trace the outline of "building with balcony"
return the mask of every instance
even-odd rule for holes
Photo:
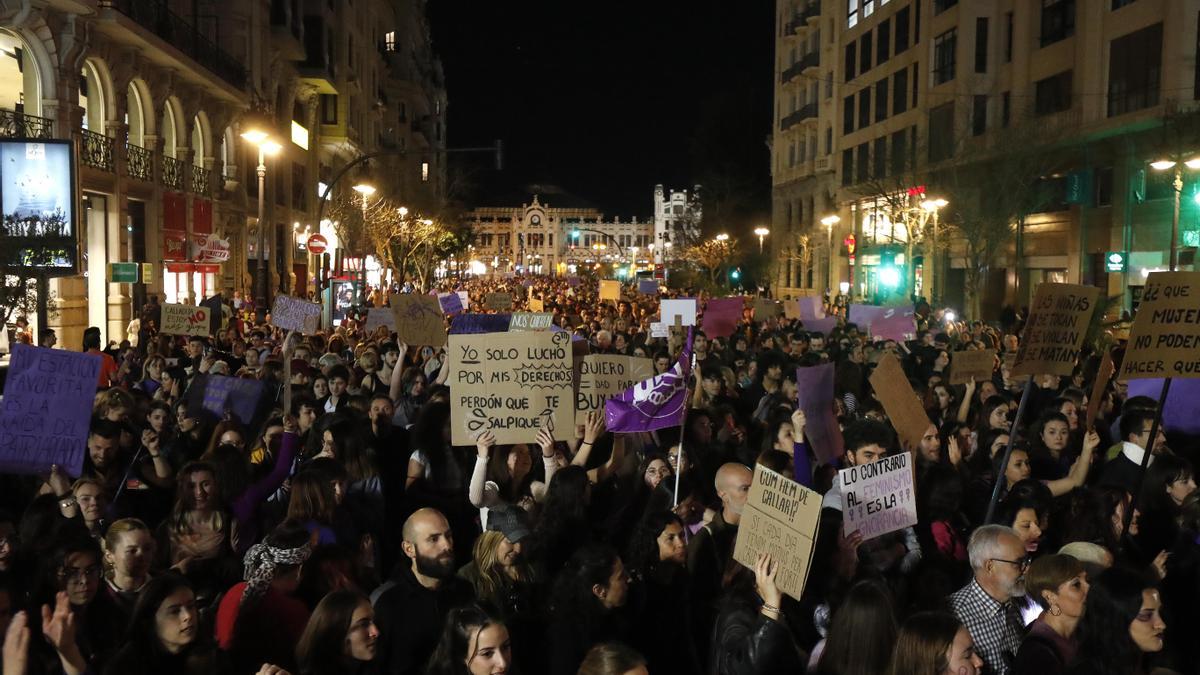
[[[268,277],[267,295],[310,292],[319,262],[304,249],[309,234],[321,228],[316,221],[318,185],[346,163],[363,154],[392,150],[379,171],[380,189],[436,205],[444,184],[445,90],[424,19],[424,0],[256,0],[252,2],[163,0],[51,0],[31,4],[0,1],[0,136],[73,140],[77,149],[81,261],[76,275],[50,280],[52,304],[47,326],[57,329],[62,345],[76,348],[86,325],[100,326],[105,340],[123,340],[127,324],[151,293],[168,302],[192,303],[217,292],[254,297],[260,257]],[[251,126],[270,134],[282,147],[278,155],[266,159],[263,223],[258,220],[257,150],[240,137]],[[114,261],[150,263],[141,283],[109,283],[106,266]]]
[[[773,226],[776,266],[776,290],[786,294],[820,293],[846,282],[855,297],[871,299],[881,291],[877,265],[891,259],[911,273],[915,292],[960,307],[967,305],[967,287],[978,289],[983,317],[994,318],[1004,304],[1025,305],[1039,281],[1065,281],[1098,285],[1131,305],[1147,271],[1167,267],[1172,215],[1172,171],[1156,172],[1148,163],[1164,155],[1188,160],[1200,152],[1200,135],[1194,132],[1200,77],[1197,61],[1199,1],[1155,0],[1044,1],[870,0],[778,1],[776,124],[772,134]],[[1030,207],[1011,220],[1011,231],[982,259],[968,240],[974,230],[966,213],[980,213],[1012,196],[1037,195]],[[814,120],[802,116],[807,104],[801,57],[818,27],[821,82]],[[1200,225],[1195,202],[1184,199],[1180,219],[1180,262],[1190,265]],[[1034,147],[1052,160],[1025,167],[1025,188],[1007,190],[1001,170],[1023,160]],[[933,246],[933,222],[917,206],[928,197],[943,197],[952,202],[941,210],[941,242]],[[1108,251],[1126,252],[1129,264],[1124,272],[1107,272],[1103,259]],[[1002,169],[969,185],[960,177],[984,165]],[[1194,175],[1182,168],[1185,195],[1195,194]],[[814,126],[818,142],[815,152],[804,123]],[[830,214],[840,216],[831,229],[821,223]],[[797,30],[799,15],[809,27]]]
[[[544,203],[540,194],[533,194],[531,201],[518,207],[479,207],[465,214],[463,222],[475,232],[470,264],[474,268],[492,274],[523,272],[561,276],[575,274],[582,269],[599,265],[625,266],[630,265],[644,266],[653,264],[658,252],[655,246],[655,220],[606,218],[603,212],[566,194],[552,192]]]
[[[655,186],[654,199],[654,261],[659,264],[670,258],[672,249],[682,249],[695,243],[700,235],[700,228],[703,212],[700,195],[701,186],[695,185],[691,191],[683,190],[665,190],[662,184]]]

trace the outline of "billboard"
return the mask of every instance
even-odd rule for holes
[[[44,140],[0,139],[0,248],[6,264],[40,268],[50,274],[69,275],[75,273],[78,251],[78,209],[73,142],[64,140]]]

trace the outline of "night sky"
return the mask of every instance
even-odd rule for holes
[[[435,49],[444,63],[449,101],[448,146],[486,145],[501,137],[505,143],[505,170],[498,175],[481,160],[469,174],[469,205],[509,205],[528,184],[552,184],[614,217],[651,217],[653,186],[661,182],[669,189],[689,188],[693,183],[729,185],[747,219],[769,212],[769,151],[765,142],[770,132],[773,89],[773,3],[769,0],[660,0],[589,2],[570,0],[430,0],[429,11]]]

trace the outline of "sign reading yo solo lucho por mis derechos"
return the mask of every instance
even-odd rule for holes
[[[1156,272],[1149,275],[1143,290],[1141,301],[1131,329],[1128,346],[1121,366],[1120,379],[1161,378],[1200,378],[1200,272]]]

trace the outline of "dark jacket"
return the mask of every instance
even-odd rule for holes
[[[691,620],[693,641],[698,645],[704,645],[712,633],[712,627],[717,615],[717,600],[721,591],[723,575],[732,556],[738,528],[725,522],[722,512],[718,512],[709,524],[697,531],[688,545],[687,562],[689,587],[688,594],[691,600]]]
[[[732,606],[723,611],[719,616],[712,636],[709,671],[714,675],[752,675],[772,673],[801,673],[805,671],[805,661],[786,626],[767,618],[750,606]]]
[[[380,662],[380,670],[395,675],[417,674],[421,672],[436,646],[447,615],[451,609],[468,604],[473,601],[473,591],[469,583],[455,576],[444,580],[436,591],[427,589],[418,582],[409,565],[401,564],[393,576],[394,585],[375,601],[375,622],[380,631],[379,643],[381,648],[377,658]]]

